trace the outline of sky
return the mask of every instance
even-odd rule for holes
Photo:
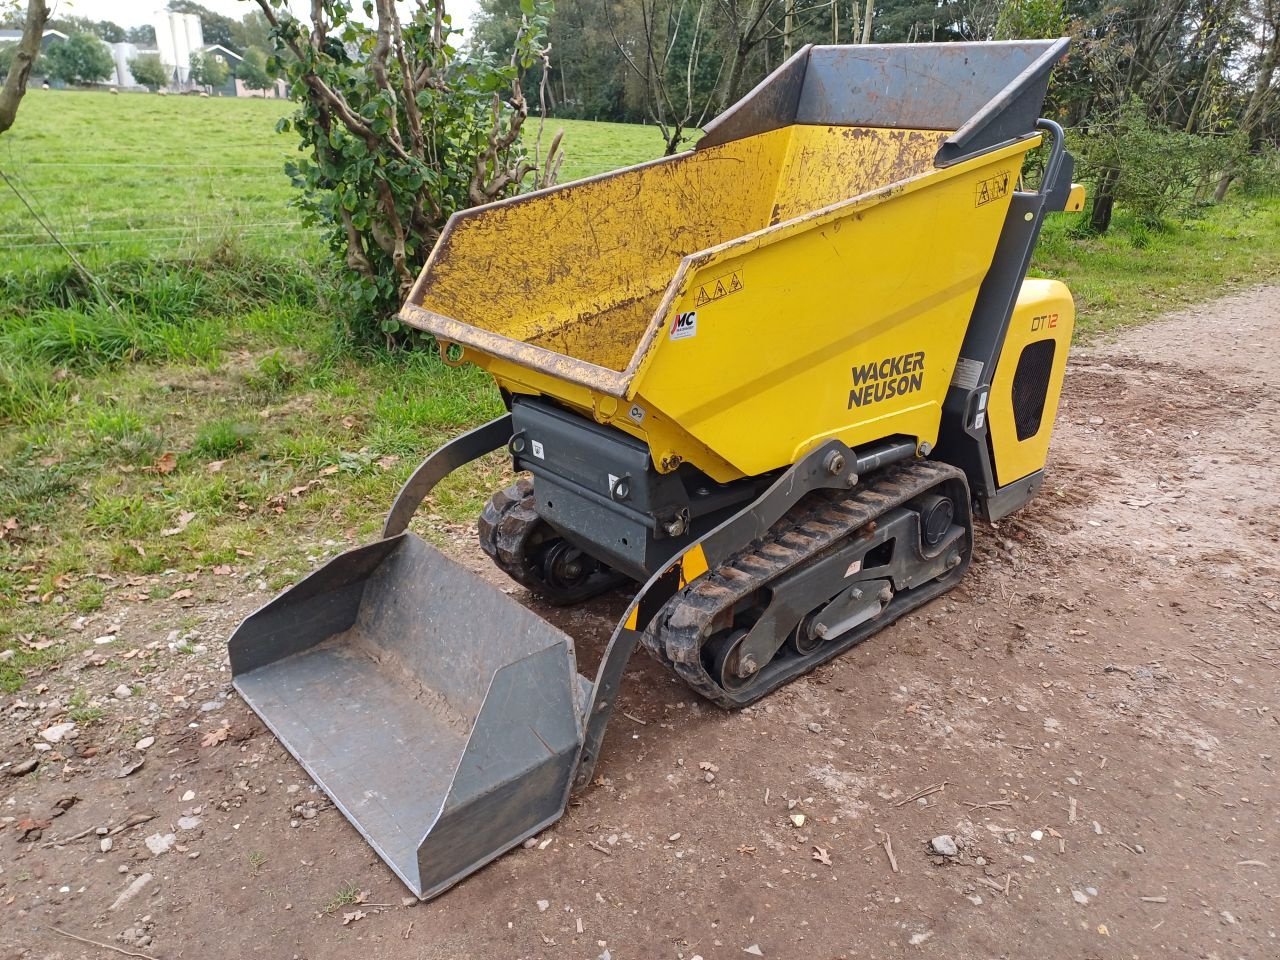
[[[139,26],[150,22],[152,11],[165,7],[165,0],[150,2],[146,0],[52,0],[53,16],[81,16],[96,20],[111,20],[125,27]],[[205,7],[218,13],[238,19],[251,9],[258,9],[257,4],[251,0],[197,0]],[[468,25],[478,6],[477,0],[447,0],[446,9],[456,24],[464,27]],[[309,13],[310,0],[290,0],[291,9],[305,18]]]

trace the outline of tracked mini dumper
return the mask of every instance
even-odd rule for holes
[[[1026,504],[1040,485],[1071,336],[1073,303],[1062,283],[1025,278],[1044,213],[1081,206],[1061,128],[1039,116],[1051,67],[1066,51],[1065,41],[805,47],[711,125],[691,152],[455,214],[401,313],[402,321],[434,334],[448,363],[478,363],[495,378],[510,412],[437,449],[413,474],[390,511],[382,540],[341,555],[246,619],[229,641],[235,688],[416,895],[430,898],[561,817],[572,791],[588,786],[625,667],[638,643],[703,696],[728,709],[751,703],[956,585],[970,563],[974,514],[995,520]],[[480,545],[504,572],[553,604],[576,603],[629,580],[640,586],[592,678],[580,675],[569,636],[406,530],[413,513],[440,478],[504,445],[524,479],[492,497],[479,521]],[[1038,190],[1021,186],[1024,157],[1043,143],[1047,157]]]

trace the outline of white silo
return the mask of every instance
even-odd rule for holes
[[[168,11],[155,11],[152,15],[151,24],[156,35],[157,49],[160,60],[166,67],[171,77],[178,64],[170,21]]]

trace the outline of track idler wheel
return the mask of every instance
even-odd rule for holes
[[[553,605],[571,605],[597,595],[624,581],[625,577],[565,540],[536,513],[532,481],[522,477],[514,484],[494,494],[486,504],[478,521],[478,537],[481,547],[500,569],[513,579]]]

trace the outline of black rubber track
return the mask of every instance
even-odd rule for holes
[[[703,664],[703,647],[713,634],[717,617],[757,590],[803,564],[820,560],[824,554],[864,529],[873,529],[877,517],[940,485],[959,483],[967,504],[968,492],[963,473],[950,465],[929,461],[916,461],[887,467],[862,480],[853,491],[814,493],[773,526],[768,535],[750,545],[713,570],[689,583],[671,598],[645,630],[641,640],[647,650],[703,697],[731,710],[753,703],[782,685],[828,661],[908,612],[956,585],[967,568],[972,548],[972,528],[966,523],[962,562],[945,576],[896,595],[884,612],[872,621],[818,648],[807,657],[792,656],[786,669],[774,671],[775,676],[731,694],[714,681]]]
[[[477,524],[478,539],[482,549],[505,574],[554,605],[571,605],[597,595],[624,581],[625,577],[604,566],[576,588],[566,588],[548,583],[530,554],[541,535],[549,539],[557,536],[536,512],[532,480],[523,476],[510,486],[493,494],[484,507]]]

